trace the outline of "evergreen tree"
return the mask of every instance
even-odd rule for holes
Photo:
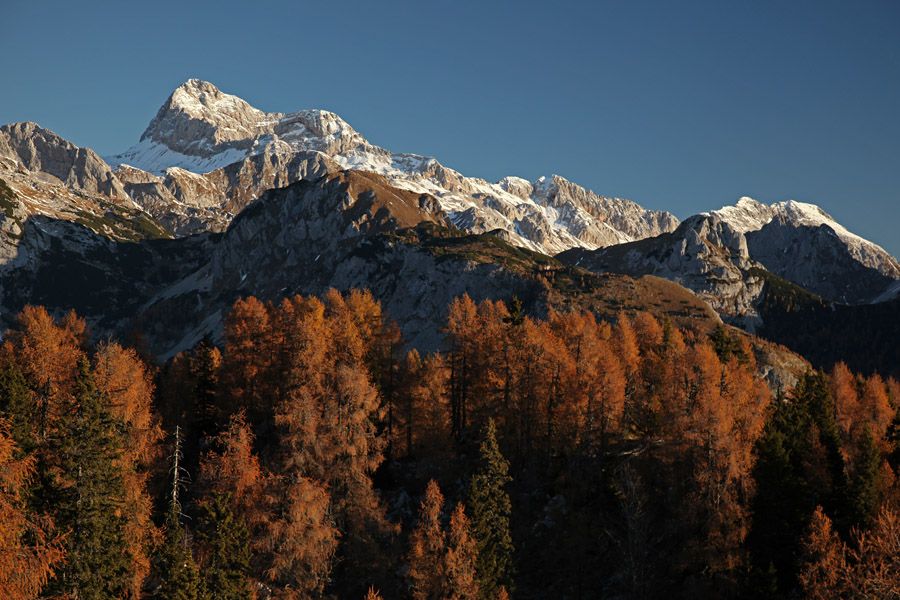
[[[793,393],[794,399],[804,407],[817,427],[819,434],[819,441],[824,448],[829,472],[831,478],[832,502],[844,509],[847,489],[847,485],[843,455],[841,449],[842,444],[836,420],[834,404],[829,390],[827,378],[823,372],[808,372],[798,383]]]
[[[51,583],[48,591],[54,594],[70,594],[81,600],[96,600],[121,597],[127,589],[129,576],[129,563],[125,536],[126,520],[122,513],[125,497],[124,479],[119,460],[122,449],[120,426],[111,416],[104,398],[97,390],[87,361],[82,355],[77,366],[74,399],[67,414],[61,418],[60,429],[54,443],[61,471],[57,492],[57,524],[64,531],[68,530],[66,563]]]
[[[795,404],[780,399],[773,404],[773,409],[762,436],[756,443],[756,461],[753,471],[757,492],[753,502],[754,519],[748,541],[755,568],[761,573],[773,568],[783,590],[793,586],[790,576],[794,569],[796,544],[815,505],[817,495],[806,477],[804,462],[809,453],[808,443],[811,424],[807,414]]]
[[[850,485],[851,506],[854,522],[865,527],[871,526],[880,505],[878,480],[882,459],[874,438],[866,426],[860,440]]]
[[[525,317],[521,301],[517,296],[513,296],[508,307],[509,316],[503,317],[503,322],[513,327],[518,327],[524,323]]]
[[[204,563],[203,573],[206,583],[206,589],[211,598],[218,600],[249,600],[250,594],[248,575],[250,556],[247,525],[233,513],[230,507],[230,494],[213,493],[209,501],[201,505],[198,532],[199,541],[206,547],[206,559]]]
[[[155,554],[154,568],[157,585],[154,595],[155,600],[205,600],[206,596],[201,578],[188,542],[186,531],[180,523],[181,507],[178,497],[184,486],[185,473],[182,466],[181,435],[180,428],[176,426],[175,441],[175,450],[172,456],[172,485],[165,525],[165,539]]]
[[[217,432],[218,412],[216,398],[219,367],[221,363],[221,354],[207,334],[193,351],[190,361],[190,371],[194,379],[192,424],[194,429],[193,435],[203,438],[213,435]]]
[[[727,363],[732,356],[736,356],[741,364],[746,363],[748,358],[744,352],[739,341],[729,336],[725,327],[720,324],[715,329],[710,338],[715,351],[722,363]]]
[[[156,553],[155,568],[159,583],[154,595],[155,600],[204,600],[206,596],[203,589],[203,584],[187,539],[186,532],[180,522],[180,515],[176,506],[170,506],[166,517],[164,541]]]
[[[501,586],[513,590],[513,547],[509,523],[511,508],[509,496],[503,488],[510,480],[508,463],[500,451],[496,436],[496,428],[492,420],[488,420],[483,430],[478,464],[469,481],[466,501],[471,517],[471,531],[477,545],[477,573],[481,598],[492,599],[497,595]]]
[[[753,522],[748,542],[755,569],[762,573],[774,565],[780,589],[786,591],[796,586],[797,558],[800,551],[799,543],[817,506],[823,506],[827,513],[847,518],[847,487],[839,432],[827,379],[821,372],[808,372],[800,380],[787,399],[780,399],[775,402],[762,436],[757,442],[755,451],[757,458],[753,471],[756,493],[753,503]]]
[[[35,417],[35,406],[24,376],[20,370],[11,364],[0,370],[0,417],[4,417],[8,420],[10,436],[17,446],[17,451],[23,455],[30,455],[35,449],[37,445],[33,429],[33,424]]]

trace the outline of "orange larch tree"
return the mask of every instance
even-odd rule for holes
[[[0,419],[0,597],[25,600],[37,597],[44,585],[53,574],[55,566],[63,560],[64,552],[59,537],[52,537],[52,523],[47,519],[41,519],[28,513],[25,506],[26,487],[33,470],[31,458],[15,458],[15,445],[7,433],[6,423]]]
[[[854,447],[861,432],[860,423],[860,403],[856,379],[845,363],[839,361],[833,368],[829,376],[829,387],[834,404],[835,420],[842,439],[845,452]],[[845,455],[845,461],[849,458]]]
[[[150,571],[150,551],[156,537],[156,529],[151,520],[152,502],[147,491],[147,480],[150,467],[159,452],[159,443],[163,436],[158,420],[152,409],[153,384],[145,366],[134,350],[123,348],[116,343],[101,343],[95,354],[94,379],[98,389],[108,400],[111,413],[123,427],[126,440],[120,459],[125,487],[126,539],[132,566],[131,594],[135,597],[139,596],[143,581]]]
[[[810,523],[807,535],[801,547],[801,564],[798,579],[805,597],[811,600],[829,600],[841,597],[844,591],[844,581],[847,575],[846,548],[832,528],[831,520],[826,516],[822,508],[818,506]]]
[[[225,347],[220,381],[221,397],[229,413],[233,413],[242,408],[247,411],[250,422],[257,423],[263,418],[263,414],[272,410],[275,394],[276,377],[273,371],[276,360],[276,344],[278,340],[273,324],[272,309],[253,297],[237,300],[223,322]]]
[[[73,313],[69,313],[65,318],[58,322],[51,317],[43,307],[29,305],[17,316],[16,327],[9,332],[0,352],[15,363],[25,376],[34,396],[36,419],[33,430],[39,441],[44,442],[62,408],[66,394],[72,394],[75,378],[76,364],[86,345],[86,327],[84,322]]]
[[[449,347],[448,360],[450,364],[450,391],[451,433],[457,440],[468,423],[468,409],[470,396],[473,392],[473,382],[478,370],[475,363],[480,329],[476,306],[466,293],[450,304],[445,331]]]
[[[460,503],[456,507],[451,516],[449,529],[447,537],[447,547],[445,560],[446,590],[443,597],[449,600],[479,600],[479,589],[476,570],[477,556],[476,542],[470,533],[468,519],[465,514],[464,506]]]
[[[418,522],[410,537],[410,550],[407,556],[408,574],[412,597],[416,600],[443,600],[446,577],[445,566],[446,538],[441,522],[441,515],[444,499],[436,482],[432,479],[428,484],[420,509]]]

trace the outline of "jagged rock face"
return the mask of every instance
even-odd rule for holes
[[[864,303],[880,297],[896,280],[900,280],[900,263],[880,247],[848,231],[818,206],[792,201],[776,203],[768,206],[746,197],[740,199],[735,206],[725,207],[711,213],[746,235],[750,256],[761,263],[770,271],[824,298],[845,303]]]
[[[179,237],[207,231],[224,231],[233,217],[269,189],[279,188],[304,179],[315,180],[328,173],[339,171],[339,167],[323,154],[316,152],[300,152],[288,154],[259,154],[202,175],[175,167],[168,168],[163,177],[132,167],[123,165],[117,171],[133,201]]]
[[[77,222],[89,230],[116,240],[133,240],[148,237],[166,237],[168,233],[156,223],[146,217],[130,199],[124,187],[105,162],[90,149],[77,147],[54,133],[31,123],[19,123],[0,127],[0,278],[6,278],[0,284],[0,296],[11,289],[7,275],[15,264],[28,260],[34,248],[23,246],[31,219],[46,217],[51,219],[46,223]]]
[[[747,234],[747,241],[751,254],[770,271],[824,298],[848,304],[866,303],[882,294],[896,279],[883,275],[882,271],[892,272],[892,264],[883,264],[883,269],[866,267],[878,258],[870,255],[866,257],[859,255],[870,249],[864,246],[849,247],[828,224],[813,226],[797,226],[783,215],[778,215],[761,229]]]
[[[496,184],[464,176],[439,164],[435,159],[416,155],[396,154],[372,145],[335,114],[314,109],[290,114],[263,112],[203,81],[191,80],[179,87],[161,108],[136,146],[108,160],[115,165],[129,165],[183,184],[165,186],[183,205],[197,208],[192,219],[167,220],[177,235],[199,232],[205,222],[208,230],[219,230],[238,210],[260,194],[260,185],[236,186],[217,177],[206,177],[213,187],[170,171],[174,166],[202,176],[240,163],[239,171],[251,165],[261,172],[270,164],[269,170],[288,175],[278,183],[283,186],[298,180],[294,171],[278,167],[279,163],[297,161],[296,154],[321,153],[338,168],[362,170],[383,175],[396,187],[434,196],[457,226],[474,233],[504,229],[514,244],[550,254],[572,247],[595,248],[655,235],[675,228],[679,222],[669,213],[646,210],[627,200],[602,198],[557,176],[541,178],[533,183],[509,177]],[[160,198],[146,204],[159,205],[167,198]],[[263,175],[261,181],[275,178]]]
[[[574,249],[556,256],[565,264],[577,265],[598,273],[611,272],[636,276],[651,274],[676,282],[693,291],[712,306],[724,319],[752,330],[759,322],[759,315],[755,307],[763,292],[763,281],[747,271],[756,264],[749,257],[747,242],[744,235],[717,217],[710,215],[697,215],[684,221],[674,232],[647,239],[593,251]]]
[[[272,145],[277,151],[280,139],[287,148],[294,141],[303,140],[309,149],[330,153],[340,153],[362,143],[363,139],[335,114],[324,111],[311,110],[285,115],[281,113],[266,113],[253,107],[240,98],[223,93],[212,84],[195,79],[191,79],[175,90],[161,108],[141,137],[141,141],[155,142],[186,156],[208,157],[230,150],[248,151],[260,146]]]
[[[87,320],[91,331],[99,337],[109,333],[126,334],[125,324],[139,312],[144,302],[162,287],[182,278],[199,266],[211,250],[211,236],[200,236],[179,240],[151,240],[140,243],[115,241],[75,222],[50,218],[42,215],[32,215],[25,224],[23,233],[11,261],[0,267],[0,327],[5,330],[26,304],[40,304],[59,315],[74,309]]]
[[[655,211],[648,211],[631,201],[623,199],[612,199],[599,196],[558,176],[553,176],[548,180],[539,182],[542,184],[532,191],[531,197],[540,204],[574,212],[575,207],[580,207],[595,220],[610,226],[614,231],[624,233],[631,240],[643,239],[675,230],[679,224],[677,219],[667,212]],[[582,221],[584,227],[593,227],[598,233],[601,239],[599,246],[609,245],[606,231],[600,234],[598,225]],[[611,243],[620,243],[620,239]]]
[[[73,189],[106,196],[112,199],[123,201],[128,198],[122,185],[109,167],[98,155],[88,148],[81,148],[65,140],[54,133],[41,127],[34,123],[27,122],[7,125],[0,127],[0,155],[15,165],[33,172],[40,172],[54,177],[63,184]]]
[[[222,314],[241,296],[253,295],[264,300],[275,300],[298,293],[321,293],[332,286],[348,290],[347,275],[335,280],[338,269],[359,269],[359,261],[369,264],[389,260],[379,254],[359,250],[365,240],[377,234],[427,221],[449,225],[433,198],[393,188],[380,176],[356,172],[341,172],[324,176],[316,181],[302,181],[287,187],[269,191],[236,218],[208,256],[204,265],[185,279],[175,282],[149,301],[145,318],[149,324],[153,316],[167,312],[191,297],[199,301],[187,303],[185,325],[190,324],[190,330],[175,329],[175,338],[168,332],[157,332],[156,349],[166,355],[193,345],[206,331],[219,329]],[[393,290],[405,286],[398,272],[383,273],[387,281],[358,281],[356,286],[369,288],[387,285]]]

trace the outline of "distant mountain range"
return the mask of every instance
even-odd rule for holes
[[[446,303],[458,294],[507,299],[514,294],[527,298],[534,312],[577,304],[613,315],[616,309],[644,308],[680,319],[693,314],[709,328],[719,318],[753,331],[765,325],[760,308],[773,281],[786,279],[825,301],[851,305],[891,300],[900,292],[900,262],[878,246],[851,233],[815,205],[792,202],[765,205],[750,199],[679,222],[671,213],[647,210],[628,200],[601,197],[554,174],[531,182],[511,176],[494,183],[464,176],[428,157],[394,153],[371,144],[337,115],[323,110],[306,110],[288,114],[263,112],[205,82],[191,79],[172,92],[135,146],[106,159],[30,122],[0,126],[0,318],[6,322],[26,303],[41,303],[59,311],[72,307],[88,318],[98,333],[141,328],[153,350],[164,357],[193,345],[205,332],[220,332],[222,314],[236,298],[251,294],[273,301],[292,293],[370,287],[401,325],[411,344],[435,348]],[[674,306],[621,297],[622,280],[609,274],[632,277],[658,276],[690,289]],[[655,278],[643,278],[639,293],[672,300],[677,295]]]

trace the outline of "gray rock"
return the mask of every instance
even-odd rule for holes
[[[29,171],[45,173],[51,175],[70,188],[103,195],[116,200],[127,200],[128,197],[121,183],[109,167],[98,155],[88,148],[78,147],[48,130],[42,128],[35,123],[27,122],[6,125],[0,128],[0,155],[17,163]]]

